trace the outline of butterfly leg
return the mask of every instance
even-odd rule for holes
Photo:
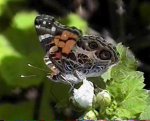
[[[54,82],[57,82],[66,83],[66,80],[63,79],[60,74],[56,75],[50,75],[46,77]]]
[[[56,76],[51,77],[53,76],[47,76],[48,78],[54,82],[57,82],[55,83],[60,82],[66,84],[69,84],[71,87],[69,90],[70,93],[74,88],[74,85],[76,84],[69,82],[71,81],[65,80],[64,76],[60,75],[54,75]],[[62,81],[60,81],[60,80],[61,80]]]
[[[59,82],[63,83],[68,84],[73,88],[70,89],[73,89],[75,84],[79,82],[78,78],[77,78],[74,76],[70,74],[64,74],[60,73],[56,75],[53,75],[47,76],[49,79],[55,82]]]
[[[86,77],[83,73],[76,70],[75,69],[74,74],[80,81],[81,81],[85,79],[86,79]]]

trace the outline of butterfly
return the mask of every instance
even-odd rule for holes
[[[47,76],[50,80],[57,82],[61,82],[69,84],[76,84],[80,82],[85,78],[90,77],[95,77],[99,76],[105,72],[106,72],[109,67],[114,64],[118,62],[118,55],[114,46],[111,44],[105,41],[101,36],[91,35],[83,35],[82,31],[75,27],[70,27],[62,24],[56,20],[53,16],[45,15],[40,15],[35,18],[35,26],[39,40],[42,46],[46,53],[44,57],[44,61],[46,65],[47,65],[51,72],[51,74]]]

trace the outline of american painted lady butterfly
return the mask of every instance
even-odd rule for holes
[[[54,17],[47,15],[41,15],[36,17],[35,22],[35,26],[37,33],[39,37],[39,40],[46,53],[45,57],[44,58],[45,64],[49,67],[52,72],[51,75],[47,76],[47,77],[56,82],[63,82],[67,83],[74,84],[81,82],[83,78],[88,77],[95,77],[99,76],[107,70],[109,66],[118,62],[118,58],[117,53],[115,49],[111,44],[106,42],[103,38],[99,36],[89,35],[83,35],[81,31],[81,30],[78,29],[74,27],[70,27],[63,25],[57,21],[56,21]]]

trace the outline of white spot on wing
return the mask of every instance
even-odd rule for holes
[[[56,27],[53,26],[51,29],[52,32],[55,32],[56,31]]]
[[[40,25],[39,25],[34,26],[38,29],[39,27],[40,29]]]
[[[44,64],[48,65],[52,63],[51,61],[48,61]]]
[[[46,21],[43,21],[43,24],[46,24]]]
[[[48,34],[43,34],[45,35],[40,35],[39,38],[40,42],[47,38],[52,37],[52,35]]]
[[[44,61],[48,61],[50,59],[48,57],[44,57]]]

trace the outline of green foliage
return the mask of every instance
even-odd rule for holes
[[[126,73],[126,78],[120,81],[115,82],[110,85],[109,85],[108,89],[112,95],[113,97],[116,101],[118,105],[118,107],[115,112],[116,112],[115,115],[116,115],[120,118],[125,119],[132,119],[137,118],[136,115],[142,112],[145,108],[147,103],[146,101],[147,95],[145,91],[144,89],[143,91],[143,85],[144,87],[143,80],[143,74],[139,72],[128,72],[130,73]],[[130,117],[125,117],[126,115],[126,111],[128,115]],[[122,112],[123,110],[123,114]]]
[[[29,12],[31,13],[27,12],[23,11],[23,12],[16,13],[18,14],[14,17],[13,22],[13,26],[17,27],[16,28],[24,30],[32,27],[34,24],[35,15],[38,13],[34,12]]]
[[[129,50],[129,49],[125,47],[120,43],[116,46],[116,47],[119,54],[119,64],[118,62],[117,66],[111,67],[107,72],[102,75],[103,80],[104,78],[105,83],[106,81],[111,79],[112,77],[115,80],[119,80],[119,81],[125,78],[126,76],[126,74],[124,73],[131,71],[136,70],[137,66],[138,63],[133,55]]]
[[[32,85],[38,85],[42,80],[40,79],[42,79],[44,75],[38,74],[41,75],[37,78],[39,79],[33,79],[31,78],[30,80],[21,78],[20,75],[24,74],[31,75],[33,72],[32,68],[30,72],[28,67],[27,69],[27,64],[30,63],[37,63],[37,64],[40,68],[40,64],[42,67],[42,52],[40,48],[40,46],[37,40],[36,39],[36,35],[33,24],[34,23],[34,19],[33,19],[36,15],[34,12],[28,13],[23,12],[19,13],[14,17],[14,21],[12,22],[12,26],[3,33],[3,35],[0,35],[0,52],[1,50],[0,59],[0,69],[2,77],[3,77],[7,84],[17,87],[28,87]],[[41,72],[37,72],[36,74],[40,73]],[[31,18],[29,19],[24,19],[26,18]],[[34,72],[36,72],[35,69]],[[22,21],[24,20],[25,22]],[[14,67],[15,65],[15,69]]]
[[[1,39],[0,44],[0,50],[1,54],[0,55],[0,63],[2,63],[2,59],[6,57],[6,56],[10,56],[15,55],[13,56],[19,57],[20,56],[18,52],[14,50],[14,49],[6,38],[5,36],[1,35],[0,36],[0,41]]]
[[[34,103],[32,102],[25,102],[18,104],[14,105],[10,104],[4,104],[0,106],[0,119],[11,120],[9,119],[14,120],[20,120],[18,119],[23,120],[32,119],[33,115],[32,113],[34,108]]]
[[[120,57],[120,61],[119,66],[123,66],[121,68],[123,67],[123,69],[132,70],[136,70],[138,62],[137,64],[137,62],[135,58],[129,49],[129,48],[124,47],[120,42],[116,47],[118,52],[119,52]]]
[[[102,78],[106,79],[106,78],[111,80],[107,86],[107,89],[110,93],[111,94],[114,101],[116,102],[117,106],[114,110],[113,106],[107,107],[105,115],[111,119],[139,119],[139,114],[143,112],[147,105],[147,98],[148,94],[145,92],[147,91],[142,88],[145,86],[143,82],[144,82],[144,80],[143,73],[135,70],[137,66],[137,62],[133,55],[129,52],[127,48],[123,47],[122,43],[117,45],[117,50],[119,53],[120,57],[120,61],[116,66],[112,67],[110,71]]]
[[[150,118],[150,93],[149,93],[147,101],[148,104],[146,105],[148,105],[145,109],[140,115],[140,120],[149,120]]]
[[[45,76],[46,76],[45,72],[42,72],[35,69],[33,69],[27,66],[28,62],[34,65],[42,68],[46,66],[45,65],[43,61],[43,57],[44,55],[36,34],[34,26],[34,20],[37,15],[37,13],[33,11],[21,11],[16,14],[15,13],[14,9],[7,9],[9,5],[10,4],[5,4],[10,0],[0,0],[0,25],[2,25],[0,29],[1,30],[0,37],[0,98],[1,100],[4,96],[9,97],[12,93],[14,88],[18,88],[22,90],[24,88],[28,88],[32,86],[38,86],[45,81],[46,81]],[[29,119],[33,119],[35,110],[35,101],[30,102],[26,100],[22,101],[24,102],[20,101],[17,104],[13,104],[4,102],[4,103],[0,105],[0,119],[12,120],[16,120],[20,119],[23,120]],[[48,101],[45,108],[41,108],[40,112],[42,115],[42,112],[47,111],[53,115],[52,111],[50,112],[51,109]],[[33,75],[37,75],[37,77],[25,78],[21,78],[20,75]],[[9,24],[10,21],[7,21],[7,26],[3,25],[7,19],[4,22],[3,18],[9,18],[11,15],[12,19],[11,17],[11,23]],[[45,117],[47,120],[51,120],[52,118],[53,117],[47,114]],[[50,96],[50,92],[44,92],[48,95],[46,100],[49,100]],[[12,11],[7,14],[6,14],[9,10]],[[46,102],[44,100],[40,105]],[[14,16],[12,18],[12,12]],[[12,3],[15,2],[16,1],[12,1]],[[3,13],[5,13],[5,17],[4,15]],[[40,118],[43,119],[43,117]]]
[[[7,4],[8,0],[0,0],[0,16],[2,14]]]
[[[71,27],[72,26],[76,27],[81,30],[82,30],[83,33],[88,33],[88,26],[87,22],[82,19],[82,18],[77,15],[72,13],[73,14],[69,14],[67,17],[60,20],[62,23]]]
[[[99,109],[99,117],[98,119],[116,120],[133,119],[140,119],[144,120],[145,119],[149,119],[150,111],[149,105],[150,100],[149,100],[147,91],[144,88],[145,84],[144,83],[144,77],[142,72],[136,71],[138,63],[131,52],[130,52],[128,48],[124,47],[121,43],[116,46],[119,54],[119,63],[111,67],[106,73],[102,75],[102,78],[106,84],[106,89],[109,93],[111,96],[112,100],[111,104],[106,107],[103,107],[103,102],[97,102],[101,106],[97,106],[95,107]]]
[[[149,120],[150,118],[150,104],[147,108],[146,106],[146,109],[142,112],[140,116],[140,120]],[[149,101],[150,101],[150,100],[149,99]]]

